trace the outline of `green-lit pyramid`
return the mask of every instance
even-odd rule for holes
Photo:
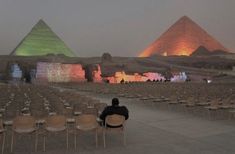
[[[59,55],[57,54],[62,54],[66,56],[73,57],[77,56],[66,46],[66,45],[51,29],[43,20],[39,20],[39,21],[32,29],[29,33],[19,44],[11,54],[11,55],[26,56],[38,56],[52,54]]]

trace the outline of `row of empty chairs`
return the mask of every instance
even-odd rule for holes
[[[203,83],[130,83],[128,84],[88,84],[68,85],[71,87],[78,90],[88,92],[107,95],[112,95],[116,96],[134,100],[130,102],[140,102],[144,104],[150,105],[170,110],[178,111],[182,111],[187,113],[199,115],[203,117],[207,117],[217,119],[232,119],[235,115],[235,83],[213,83],[209,84]],[[64,86],[63,84],[59,86]]]
[[[37,151],[38,143],[38,137],[39,131],[43,131],[43,151],[47,150],[46,149],[46,140],[49,136],[50,133],[56,133],[65,132],[66,134],[66,144],[67,150],[69,147],[69,138],[67,123],[67,118],[63,115],[55,115],[49,116],[46,118],[42,128],[41,128],[37,125],[39,124],[33,116],[29,116],[27,115],[25,116],[20,116],[16,117],[13,121],[12,127],[11,146],[11,150],[9,151],[13,152],[14,143],[18,143],[15,140],[15,135],[20,134],[24,134],[35,135],[35,151]],[[101,127],[98,120],[96,116],[92,114],[82,114],[74,118],[75,122],[73,131],[74,135],[74,144],[75,150],[77,147],[77,138],[78,132],[94,131],[95,135],[95,139],[96,147],[98,147],[98,130],[102,128],[103,136],[103,142],[105,148],[106,146],[106,132],[109,131],[115,130],[116,131],[120,131],[123,135],[123,144],[126,145],[125,132],[125,118],[124,116],[116,115],[117,114],[111,115],[106,117],[105,122],[106,120],[105,126]],[[4,152],[5,138],[5,132],[2,126],[3,131],[1,132],[3,136],[2,147],[2,153]],[[107,127],[107,125],[112,126],[122,126],[118,128],[113,128]]]
[[[96,107],[98,111],[96,112],[100,112],[107,104],[103,103],[96,99],[79,94],[75,92],[69,92],[65,91],[61,92],[59,90],[47,87],[39,86],[25,85],[19,86],[15,86],[5,85],[0,91],[2,91],[0,99],[0,116],[5,120],[11,120],[18,115],[32,115],[38,119],[57,113],[64,114],[71,114],[71,117],[75,112],[80,113],[87,108],[92,108]],[[2,90],[8,87],[8,90]]]
[[[1,90],[0,105],[0,114],[2,121],[0,121],[2,125],[0,129],[0,133],[3,137],[2,148],[2,152],[3,154],[5,143],[5,134],[11,130],[6,128],[12,128],[11,135],[11,142],[10,151],[13,151],[14,146],[17,142],[16,137],[19,134],[29,134],[35,136],[35,150],[37,150],[38,139],[38,135],[43,134],[43,149],[46,150],[46,145],[48,136],[52,132],[59,132],[64,131],[66,135],[66,147],[68,147],[68,133],[74,133],[74,140],[75,148],[78,146],[76,145],[78,132],[83,131],[95,131],[96,146],[98,146],[98,128],[100,128],[98,124],[101,122],[98,117],[107,105],[106,103],[103,103],[99,100],[86,95],[82,95],[74,91],[67,90],[47,87],[48,86],[32,85],[1,85],[0,92]],[[103,131],[103,137],[105,137],[105,131]],[[120,124],[120,120],[115,122]],[[7,126],[4,128],[3,125]]]

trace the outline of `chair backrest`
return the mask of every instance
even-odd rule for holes
[[[57,128],[65,127],[66,125],[66,117],[62,115],[51,115],[53,116],[48,116],[46,119],[46,127]]]
[[[105,108],[106,106],[107,108],[107,104],[105,103],[95,103],[94,106],[98,111],[102,112]]]
[[[79,115],[77,118],[76,116],[76,127],[82,130],[90,130],[98,127],[98,124],[96,119],[97,117],[95,115],[91,114],[82,114],[83,115]]]
[[[74,106],[74,110],[77,111],[81,111],[86,108],[87,108],[87,104],[83,103],[78,103],[80,104],[75,104]]]
[[[23,130],[26,129],[24,130],[29,129],[27,130],[31,129],[36,128],[36,121],[34,117],[30,116],[17,116],[13,121],[13,130],[15,129],[19,129]]]
[[[86,108],[82,110],[82,114],[92,114],[97,116],[98,112],[99,111],[95,108]]]
[[[4,130],[3,124],[3,120],[1,118],[0,120],[0,131],[1,133],[3,129]]]
[[[120,126],[124,124],[125,122],[125,117],[121,115],[115,114],[111,115],[106,116],[105,120],[105,124],[111,126]]]

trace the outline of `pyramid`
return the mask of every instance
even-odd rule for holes
[[[219,55],[223,55],[230,54],[228,52],[220,50],[209,51],[209,50],[202,46],[201,46],[193,52],[192,53],[190,56],[208,56]]]
[[[39,20],[39,21],[26,36],[19,44],[14,50],[11,54],[12,55],[25,56],[38,56],[52,54],[58,55],[56,54],[62,54],[66,56],[72,57],[76,56],[66,45],[51,29],[43,20]]]
[[[201,46],[193,52],[192,53],[190,56],[205,56],[206,55],[207,56],[211,54],[212,52],[209,51],[209,50],[202,46]]]
[[[170,55],[190,55],[194,51],[201,46],[205,47],[206,48],[211,51],[217,50],[228,51],[226,48],[211,36],[197,24],[188,17],[187,16],[183,16],[172,26],[164,33],[153,43],[140,54],[139,57],[147,57],[158,54],[167,56]]]

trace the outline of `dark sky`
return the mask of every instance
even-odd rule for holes
[[[183,15],[187,15],[223,44],[226,47],[232,51],[235,51],[235,0],[0,0],[0,54],[9,54],[27,33],[30,31],[34,24],[41,18],[53,29],[78,56],[101,56],[103,52],[108,52],[115,56],[136,56],[151,43],[156,39],[176,21]]]

